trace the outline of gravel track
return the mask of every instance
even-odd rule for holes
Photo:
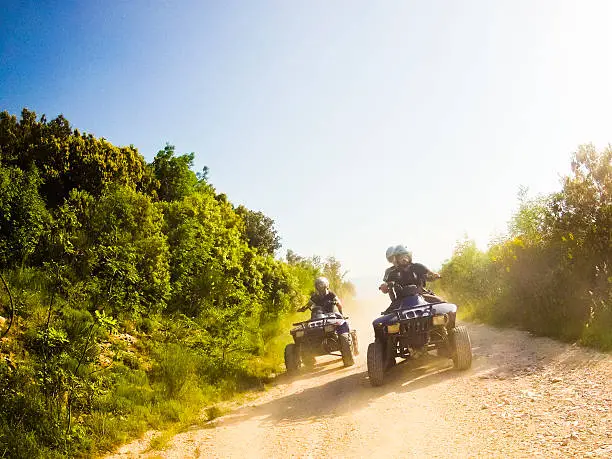
[[[391,457],[410,457],[612,457],[612,356],[514,330],[502,330],[483,325],[466,324],[471,335],[474,357],[472,369],[461,373],[453,369],[451,361],[432,356],[398,365],[390,371],[383,387],[372,388],[368,382],[364,351],[371,340],[367,321],[359,321],[361,353],[353,367],[344,368],[339,357],[319,357],[314,371],[292,377],[280,376],[272,388],[254,400],[217,419],[205,427],[197,427],[175,436],[164,451],[147,450],[151,433],[140,440],[124,446],[107,458],[182,458]]]

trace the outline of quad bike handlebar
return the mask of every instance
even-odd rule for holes
[[[297,309],[297,312],[305,312],[305,311],[310,309],[311,311],[313,308],[313,306],[307,305]],[[344,319],[346,320],[350,317],[346,316],[338,311],[332,311],[335,315],[339,316]],[[320,308],[320,307],[315,305],[315,307]]]

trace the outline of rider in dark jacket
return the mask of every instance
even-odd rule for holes
[[[386,269],[383,278],[383,282],[387,282],[389,276],[397,267],[395,254],[396,246],[390,246],[386,251],[386,258],[388,262],[392,264],[392,266]]]
[[[343,315],[341,302],[337,295],[329,290],[329,282],[327,278],[323,277],[320,277],[315,280],[315,291],[311,296],[307,305],[299,309],[300,312],[310,308],[314,314],[316,310],[326,313],[338,312]]]
[[[379,288],[383,293],[388,293],[393,301],[403,298],[402,288],[411,285],[415,285],[419,294],[429,303],[441,302],[443,300],[426,289],[426,282],[441,277],[436,273],[431,271],[425,266],[419,263],[412,263],[412,254],[403,246],[396,246],[393,252],[393,260],[394,266],[386,270],[382,283]],[[389,248],[387,251],[387,259],[389,259]]]

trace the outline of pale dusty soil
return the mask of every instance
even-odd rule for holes
[[[472,338],[474,361],[472,369],[466,372],[454,371],[451,361],[432,357],[399,365],[391,370],[384,385],[375,389],[369,385],[364,352],[371,337],[367,322],[360,321],[361,353],[354,367],[344,369],[338,357],[320,357],[314,371],[291,378],[282,375],[273,387],[258,398],[205,427],[196,427],[175,437],[162,452],[147,450],[151,435],[123,447],[107,458],[206,458],[367,457],[612,457],[612,356],[530,335],[516,330],[500,330],[482,325],[467,324]]]

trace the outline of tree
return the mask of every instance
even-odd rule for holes
[[[156,191],[159,199],[163,201],[172,201],[179,200],[191,193],[195,188],[199,181],[198,176],[191,169],[193,165],[194,157],[194,153],[185,154],[180,156],[175,156],[175,147],[167,143],[163,150],[158,152],[151,166],[153,170],[153,175],[158,182]],[[200,180],[205,180],[207,175],[207,169],[200,175]]]
[[[261,380],[278,368],[294,311],[305,303],[314,281],[325,269],[337,289],[348,286],[338,261],[331,259],[325,263],[318,257],[302,258],[289,252],[286,263],[272,256],[281,245],[272,220],[262,213],[234,207],[229,198],[206,182],[208,169],[193,173],[194,153],[177,156],[169,144],[147,165],[134,147],[117,147],[104,139],[80,133],[61,115],[50,122],[25,109],[20,118],[0,112],[0,266],[16,297],[0,288],[0,304],[10,303],[16,326],[5,336],[0,364],[0,450],[5,457],[86,457],[111,447],[117,438],[112,432],[133,432],[146,427],[149,419],[166,421],[196,410],[190,404],[217,396],[219,386],[230,391]]]
[[[545,237],[549,237],[550,229],[547,224],[550,218],[550,210],[549,206],[551,201],[551,196],[545,196],[534,198],[528,198],[528,189],[521,187],[518,194],[519,204],[519,208],[509,223],[509,232],[511,237],[522,237],[527,241],[534,244],[542,242]]]
[[[273,255],[281,246],[280,239],[274,227],[274,221],[261,212],[252,211],[243,206],[239,206],[235,212],[243,218],[245,225],[245,236],[249,246],[259,250],[262,254]]]
[[[0,113],[0,162],[7,166],[14,166],[24,170],[38,169],[41,178],[40,189],[41,195],[52,208],[60,205],[73,189],[85,191],[95,196],[99,196],[108,184],[117,184],[134,189],[138,187],[145,176],[146,166],[144,159],[134,147],[116,147],[104,139],[99,139],[90,134],[81,134],[76,130],[72,131],[69,122],[61,115],[48,123],[44,115],[37,121],[35,112],[23,109],[20,121],[6,112]]]
[[[127,312],[130,316],[145,313],[158,313],[164,309],[170,290],[169,256],[167,239],[162,230],[163,218],[160,207],[153,203],[149,197],[128,188],[111,187],[97,200],[87,193],[73,191],[70,197],[58,211],[56,234],[67,234],[71,240],[62,242],[64,247],[69,246],[73,255],[71,266],[75,283],[82,282],[82,288],[91,297],[95,307],[109,305],[114,313]]]
[[[346,280],[346,271],[342,271],[341,263],[334,257],[330,256],[324,262],[322,271],[324,276],[327,277],[330,282],[330,286],[331,290],[336,292],[340,297],[354,297],[356,293],[354,285],[350,281]]]
[[[41,180],[36,168],[27,173],[16,167],[5,168],[0,165],[0,266],[4,267],[14,264],[21,264],[34,252],[44,232],[45,227],[50,218],[44,202],[40,196],[38,190]]]

